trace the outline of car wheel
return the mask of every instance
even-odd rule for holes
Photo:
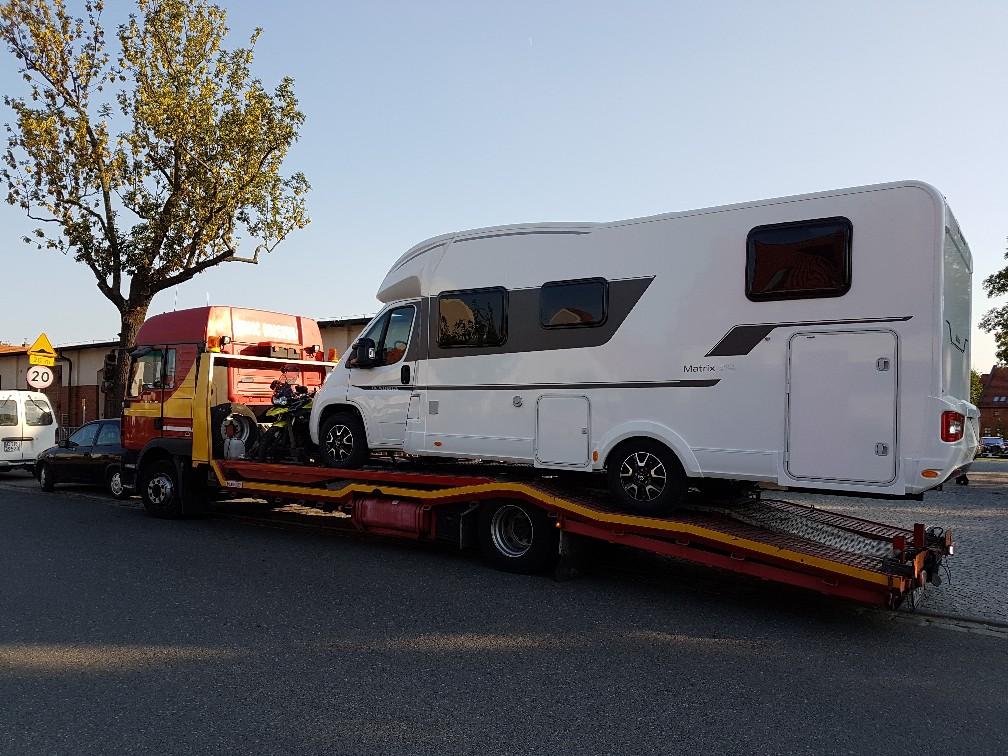
[[[50,492],[54,490],[55,482],[50,463],[42,463],[39,468],[39,480],[40,486],[42,491]]]
[[[624,510],[644,515],[660,515],[670,511],[684,501],[687,491],[687,481],[685,473],[676,455],[664,445],[652,439],[640,438],[627,441],[618,446],[610,453],[607,463],[609,491]]]
[[[479,532],[481,551],[490,563],[499,569],[510,572],[529,574],[541,572],[551,565],[557,557],[558,532],[542,509],[528,504],[508,501],[485,505],[480,511]]]
[[[120,468],[113,468],[108,471],[106,478],[106,487],[110,494],[116,499],[126,499],[130,495],[123,482]]]
[[[143,466],[138,477],[140,492],[146,512],[151,516],[167,519],[173,519],[181,517],[183,513],[181,495],[175,464],[170,460],[158,460]]]
[[[319,435],[319,447],[325,466],[337,468],[356,468],[362,466],[369,457],[369,453],[364,426],[359,417],[349,412],[337,412],[324,420],[321,425]]]

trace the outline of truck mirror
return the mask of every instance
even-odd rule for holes
[[[356,356],[355,367],[362,368],[369,368],[375,366],[378,362],[377,348],[375,342],[369,338],[363,337],[357,340],[355,348]]]

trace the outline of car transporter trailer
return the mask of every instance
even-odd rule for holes
[[[345,514],[359,531],[420,541],[447,542],[464,549],[477,543],[496,566],[513,571],[533,573],[559,558],[570,557],[577,539],[594,539],[872,605],[895,608],[929,581],[938,585],[942,560],[953,553],[951,531],[919,524],[907,529],[786,501],[762,498],[757,490],[723,502],[699,495],[666,517],[632,515],[612,508],[606,490],[570,485],[564,476],[500,465],[425,465],[423,460],[354,470],[214,457],[209,418],[214,401],[214,370],[237,361],[263,366],[295,365],[299,362],[205,352],[200,354],[193,406],[192,445],[183,452],[152,444],[137,459],[137,477],[147,510],[158,516],[180,516],[203,508],[209,485],[238,496],[296,502]],[[165,485],[174,497],[173,506],[164,508]]]

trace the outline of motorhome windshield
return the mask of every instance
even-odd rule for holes
[[[970,252],[953,219],[945,233],[943,251],[943,298],[942,307],[943,323],[942,350],[943,386],[946,393],[961,399],[970,399],[970,335],[971,313],[971,283],[972,269]]]

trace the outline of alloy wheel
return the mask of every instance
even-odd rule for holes
[[[346,425],[340,424],[336,424],[331,427],[326,436],[324,445],[326,454],[334,460],[340,462],[345,461],[351,457],[354,447],[354,440],[352,432]]]
[[[665,467],[661,460],[654,454],[644,451],[639,451],[631,454],[625,458],[620,467],[620,480],[624,490],[632,499],[639,501],[652,501],[662,495],[667,483],[667,475]]]

